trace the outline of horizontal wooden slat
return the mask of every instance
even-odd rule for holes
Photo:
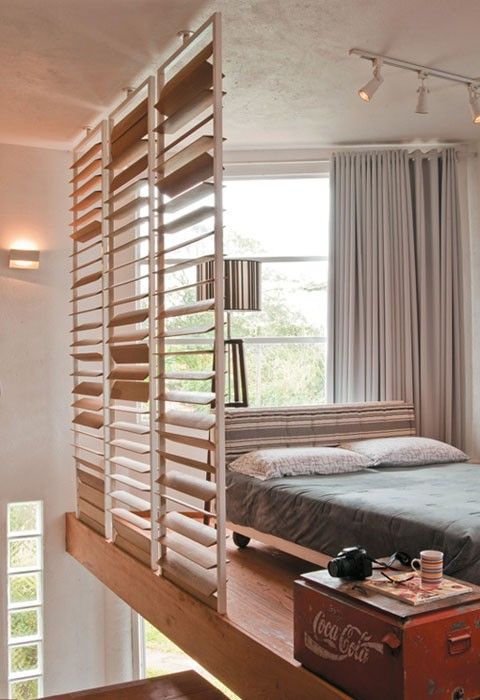
[[[110,338],[107,342],[112,346],[115,344],[132,342],[138,340],[143,340],[148,337],[148,329],[140,329],[140,330],[122,334],[118,334]]]
[[[145,364],[149,362],[149,357],[148,344],[143,344],[126,345],[122,346],[112,347],[110,351],[111,356],[115,363],[128,364],[135,364],[133,363]]]
[[[206,597],[211,595],[217,591],[217,580],[216,571],[206,570],[181,556],[170,552],[167,556],[161,563],[163,575],[177,585],[183,588],[188,592],[197,592]]]
[[[110,492],[110,496],[114,499],[137,510],[142,511],[149,510],[150,506],[150,502],[132,494],[126,491],[120,489]]]
[[[189,123],[207,109],[213,106],[213,92],[210,88],[201,91],[194,97],[161,123],[155,130],[162,134],[173,134]]]
[[[105,476],[103,470],[103,463],[97,463],[82,458],[74,457],[74,459],[76,466],[76,475],[79,480],[91,486],[102,493],[104,492],[104,486]]]
[[[213,261],[214,257],[210,254],[198,257],[197,257],[177,263],[169,265],[169,266],[163,269],[159,270],[159,274],[166,274],[175,273],[182,270],[187,269],[191,267],[195,267],[204,263]]]
[[[202,392],[180,391],[166,391],[164,396],[162,397],[165,401],[172,402],[186,403],[202,405],[207,405],[211,403],[215,400],[215,393],[211,392]]]
[[[114,159],[118,157],[134,144],[142,139],[147,134],[148,128],[148,118],[146,112],[145,115],[142,117],[112,143],[111,144],[111,154]]]
[[[139,236],[141,237],[132,238],[126,242],[114,248],[109,251],[110,254],[117,254],[128,249],[136,246],[141,245],[142,242],[149,241],[149,236]]]
[[[147,141],[138,141],[132,144],[109,162],[105,167],[110,170],[124,169],[136,162],[139,157],[146,153],[147,149]]]
[[[98,221],[101,215],[101,207],[94,207],[84,214],[82,216],[76,217],[70,222],[70,226],[77,228],[77,227],[91,222],[92,218]]]
[[[110,441],[110,445],[119,448],[127,450],[139,454],[148,454],[150,451],[149,445],[136,442],[124,439],[115,439]]]
[[[103,492],[101,492],[85,483],[79,482],[77,485],[77,491],[79,498],[80,498],[95,506],[101,510],[104,510],[104,496]]]
[[[95,449],[87,447],[78,443],[71,443],[71,447],[72,447],[76,450],[81,450],[90,454],[93,454],[100,457],[103,457],[103,452]]]
[[[79,279],[75,281],[71,287],[71,289],[75,289],[98,280],[102,277],[102,271],[97,271],[99,272],[92,273]]]
[[[213,379],[215,375],[214,371],[180,371],[176,372],[167,372],[157,378],[163,378],[167,380],[194,381],[207,381]]]
[[[75,341],[70,344],[70,347],[85,347],[99,345],[102,343],[102,339],[80,339]]]
[[[201,183],[184,193],[170,200],[157,209],[159,213],[173,214],[187,207],[189,207],[209,197],[214,195],[214,184],[206,182],[208,183]]]
[[[101,171],[101,157],[92,161],[84,168],[75,174],[73,178],[69,182],[74,184],[79,182],[92,175],[97,174]]]
[[[195,161],[200,156],[212,150],[214,145],[214,138],[210,135],[203,135],[176,153],[156,167],[155,169],[159,174],[159,176],[166,177]]]
[[[114,530],[125,540],[132,543],[133,545],[142,550],[150,556],[151,540],[149,535],[146,531],[136,527],[130,523],[127,523],[117,516],[113,516],[113,520]]]
[[[86,412],[82,412],[76,416],[73,420],[73,424],[83,425],[92,428],[96,429],[100,429],[103,425],[103,416],[96,413]]]
[[[100,411],[103,407],[103,403],[102,399],[92,398],[83,398],[75,401],[71,406],[78,409],[82,409],[90,411]]]
[[[75,359],[80,361],[91,362],[98,362],[102,361],[103,357],[101,353],[71,353],[71,356]]]
[[[75,370],[77,371],[70,373],[70,376],[75,377],[100,377],[104,374],[100,371],[78,370]]]
[[[200,566],[205,569],[213,569],[217,564],[216,548],[207,548],[183,536],[176,533],[169,533],[159,539],[160,544],[180,554],[190,561]]]
[[[110,233],[112,237],[134,230],[138,227],[144,224],[148,224],[149,218],[148,216],[143,216],[136,218],[124,225],[118,228],[114,228]]]
[[[75,203],[70,209],[71,212],[81,211],[99,202],[101,202],[102,198],[102,194],[101,190],[95,190],[89,194],[81,200]]]
[[[102,147],[102,143],[98,142],[91,146],[87,151],[74,161],[70,167],[70,169],[73,169],[81,167],[97,154],[101,153]]]
[[[216,327],[212,324],[201,326],[193,326],[175,329],[169,329],[164,332],[163,337],[169,337],[192,336],[202,334],[212,331]]]
[[[196,226],[215,215],[215,207],[204,206],[197,209],[164,225],[159,227],[160,231],[166,234],[171,234],[176,233],[182,230]]]
[[[84,331],[93,330],[101,327],[103,323],[99,322],[89,322],[91,323],[86,323],[78,325],[73,327],[71,331],[72,333],[76,333]]]
[[[136,309],[138,310],[131,311],[117,315],[112,318],[108,324],[108,328],[120,326],[140,323],[144,321],[148,318],[148,310],[144,309]]]
[[[119,466],[129,469],[139,473],[150,473],[150,465],[131,459],[127,457],[120,456],[110,457],[109,462],[110,462]]]
[[[174,197],[180,194],[198,184],[213,177],[213,159],[211,155],[207,153],[203,154],[191,161],[181,168],[166,177],[159,179],[156,184],[162,194]]]
[[[123,508],[112,508],[111,513],[144,530],[150,530],[151,528],[149,519],[141,517]]]
[[[141,415],[145,415],[149,413],[148,407],[140,407],[128,405],[120,404],[112,404],[108,407],[110,411],[120,412]]]
[[[100,289],[92,292],[90,292],[80,295],[74,295],[70,300],[71,304],[72,303],[78,302],[82,300],[89,299],[100,296],[102,294],[102,290]],[[75,315],[76,311],[69,315]]]
[[[118,534],[115,534],[114,539],[114,545],[127,553],[138,561],[146,566],[150,566],[150,553],[145,551],[134,545],[131,541],[126,539],[122,536]]]
[[[96,237],[101,235],[101,222],[97,220],[91,222],[83,227],[74,231],[70,236],[73,240],[80,243],[84,243]]]
[[[216,544],[217,540],[217,533],[215,529],[194,519],[177,512],[171,512],[164,515],[159,519],[159,523],[172,530],[206,547],[210,547]]]
[[[141,208],[148,206],[148,197],[139,196],[126,204],[113,211],[110,215],[106,217],[109,220],[116,220],[127,216],[132,213],[139,212]]]
[[[150,485],[146,483],[137,480],[125,475],[119,474],[110,474],[110,478],[114,481],[136,489],[143,492],[150,492]]]
[[[80,270],[90,266],[96,264],[100,263],[102,261],[102,257],[97,257],[81,264],[77,265],[71,269],[71,273],[77,272]]]
[[[121,263],[122,264],[117,264],[104,270],[106,272],[115,272],[119,270],[124,269],[132,265],[138,267],[138,264],[143,262],[146,263],[149,259],[148,255],[137,258],[133,257],[125,262]]]
[[[103,243],[100,237],[97,241],[95,241],[89,245],[85,246],[83,246],[80,248],[76,248],[76,250],[69,255],[69,258],[79,259],[83,254],[93,249],[94,247],[99,246]]]
[[[96,382],[82,382],[73,388],[72,393],[84,395],[89,396],[95,396],[97,397],[103,395],[103,384]]]
[[[149,398],[149,383],[144,381],[129,381],[117,380],[113,382],[110,394],[111,398],[115,399],[139,402],[147,402]]]
[[[126,184],[135,177],[143,172],[148,167],[148,156],[144,155],[138,159],[113,178],[111,183],[110,190],[113,191]]]
[[[166,440],[172,442],[204,450],[211,451],[215,450],[215,445],[212,441],[187,435],[180,434],[170,431],[159,430],[159,435]]]
[[[109,306],[113,308],[113,307],[118,306],[124,304],[132,303],[146,298],[149,296],[148,292],[146,292],[135,295],[118,299],[110,302]]]
[[[181,316],[188,316],[209,311],[214,309],[214,300],[208,300],[204,301],[194,302],[193,303],[185,305],[174,306],[164,310],[160,317],[161,318],[171,318]]]
[[[150,428],[148,424],[127,422],[128,421],[116,421],[110,424],[110,428],[117,430],[121,430],[132,433],[137,434],[141,434],[145,435],[150,432]]]
[[[158,420],[170,425],[175,425],[181,427],[185,427],[200,430],[211,430],[215,425],[216,419],[214,414],[208,413],[200,413],[199,411],[179,410],[168,410],[158,418]]]
[[[72,433],[74,433],[75,436],[80,435],[88,437],[90,439],[99,441],[103,441],[103,436],[100,434],[93,433],[88,430],[83,430],[79,427],[75,425],[73,425],[70,429]]]
[[[194,67],[189,68],[189,74],[184,73],[185,69],[193,65],[193,61],[181,71],[165,85],[160,94],[160,98],[156,105],[157,109],[165,116],[170,117],[180,109],[193,100],[202,92],[211,88],[213,81],[213,65],[204,60],[196,63]]]
[[[137,195],[139,191],[142,187],[146,186],[148,182],[147,178],[139,178],[139,179],[107,198],[106,203],[113,204],[123,200],[126,198],[130,198],[134,195]]]
[[[133,380],[138,381],[145,380],[149,375],[149,366],[148,365],[144,366],[135,366],[117,367],[112,370],[108,376],[109,379],[114,379]]]
[[[210,518],[215,519],[216,517],[215,513],[208,511],[201,507],[193,505],[191,501],[187,501],[167,493],[160,493],[159,495],[160,499],[165,501],[170,502],[182,507],[186,512],[190,512]]]
[[[182,240],[174,245],[163,249],[156,257],[160,257],[167,254],[188,246],[198,242],[207,238],[214,235],[214,231],[209,231],[209,232],[201,234],[192,238]],[[202,280],[202,284],[205,284],[207,281]]]
[[[214,483],[191,476],[184,473],[171,470],[164,474],[157,480],[159,484],[201,500],[205,502],[212,500],[216,497],[216,484]]]
[[[104,525],[105,516],[104,511],[91,504],[83,499],[79,498],[78,501],[78,505],[80,513],[86,515],[100,525]]]
[[[89,307],[89,308],[76,311],[73,312],[68,315],[73,316],[77,316],[85,314],[89,314],[97,311],[102,310],[103,306],[98,305],[94,307]]]
[[[145,98],[136,106],[123,118],[114,125],[111,131],[110,138],[112,143],[118,139],[147,114],[148,104],[148,98]]]
[[[192,468],[199,470],[206,473],[215,473],[215,468],[213,465],[194,459],[185,456],[159,450],[159,454],[163,459],[178,465],[186,466]]]
[[[102,178],[100,174],[95,175],[86,182],[77,188],[73,189],[73,192],[68,196],[72,197],[76,197],[80,196],[91,189],[95,187],[101,187]]]

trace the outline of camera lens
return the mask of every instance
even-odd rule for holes
[[[329,574],[333,577],[346,578],[356,578],[358,575],[358,566],[356,560],[345,557],[339,557],[331,560],[327,566]]]

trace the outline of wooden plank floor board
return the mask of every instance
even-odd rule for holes
[[[109,588],[141,615],[244,700],[349,700],[347,695],[301,666],[293,659],[292,640],[293,611],[292,584],[298,574],[314,567],[258,544],[241,552],[229,544],[228,615],[222,616],[141,564],[78,520],[73,513],[66,513],[67,551]]]
[[[194,671],[185,671],[154,678],[113,685],[52,696],[49,696],[43,700],[221,700],[227,697],[224,694],[212,686],[202,677]]]

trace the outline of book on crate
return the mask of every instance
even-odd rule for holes
[[[421,577],[410,572],[396,574],[389,574],[389,579],[380,577],[366,580],[362,582],[362,586],[376,592],[414,606],[468,593],[472,592],[472,588],[457,581],[444,578],[439,585],[430,585],[422,584]]]

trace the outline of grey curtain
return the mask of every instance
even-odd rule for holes
[[[419,434],[435,437],[461,446],[463,442],[463,420],[462,399],[464,376],[462,329],[461,248],[455,154],[452,149],[426,154],[409,154],[405,149],[383,151],[340,153],[333,155],[331,174],[331,219],[327,388],[330,402],[345,402],[402,399],[415,402]]]

